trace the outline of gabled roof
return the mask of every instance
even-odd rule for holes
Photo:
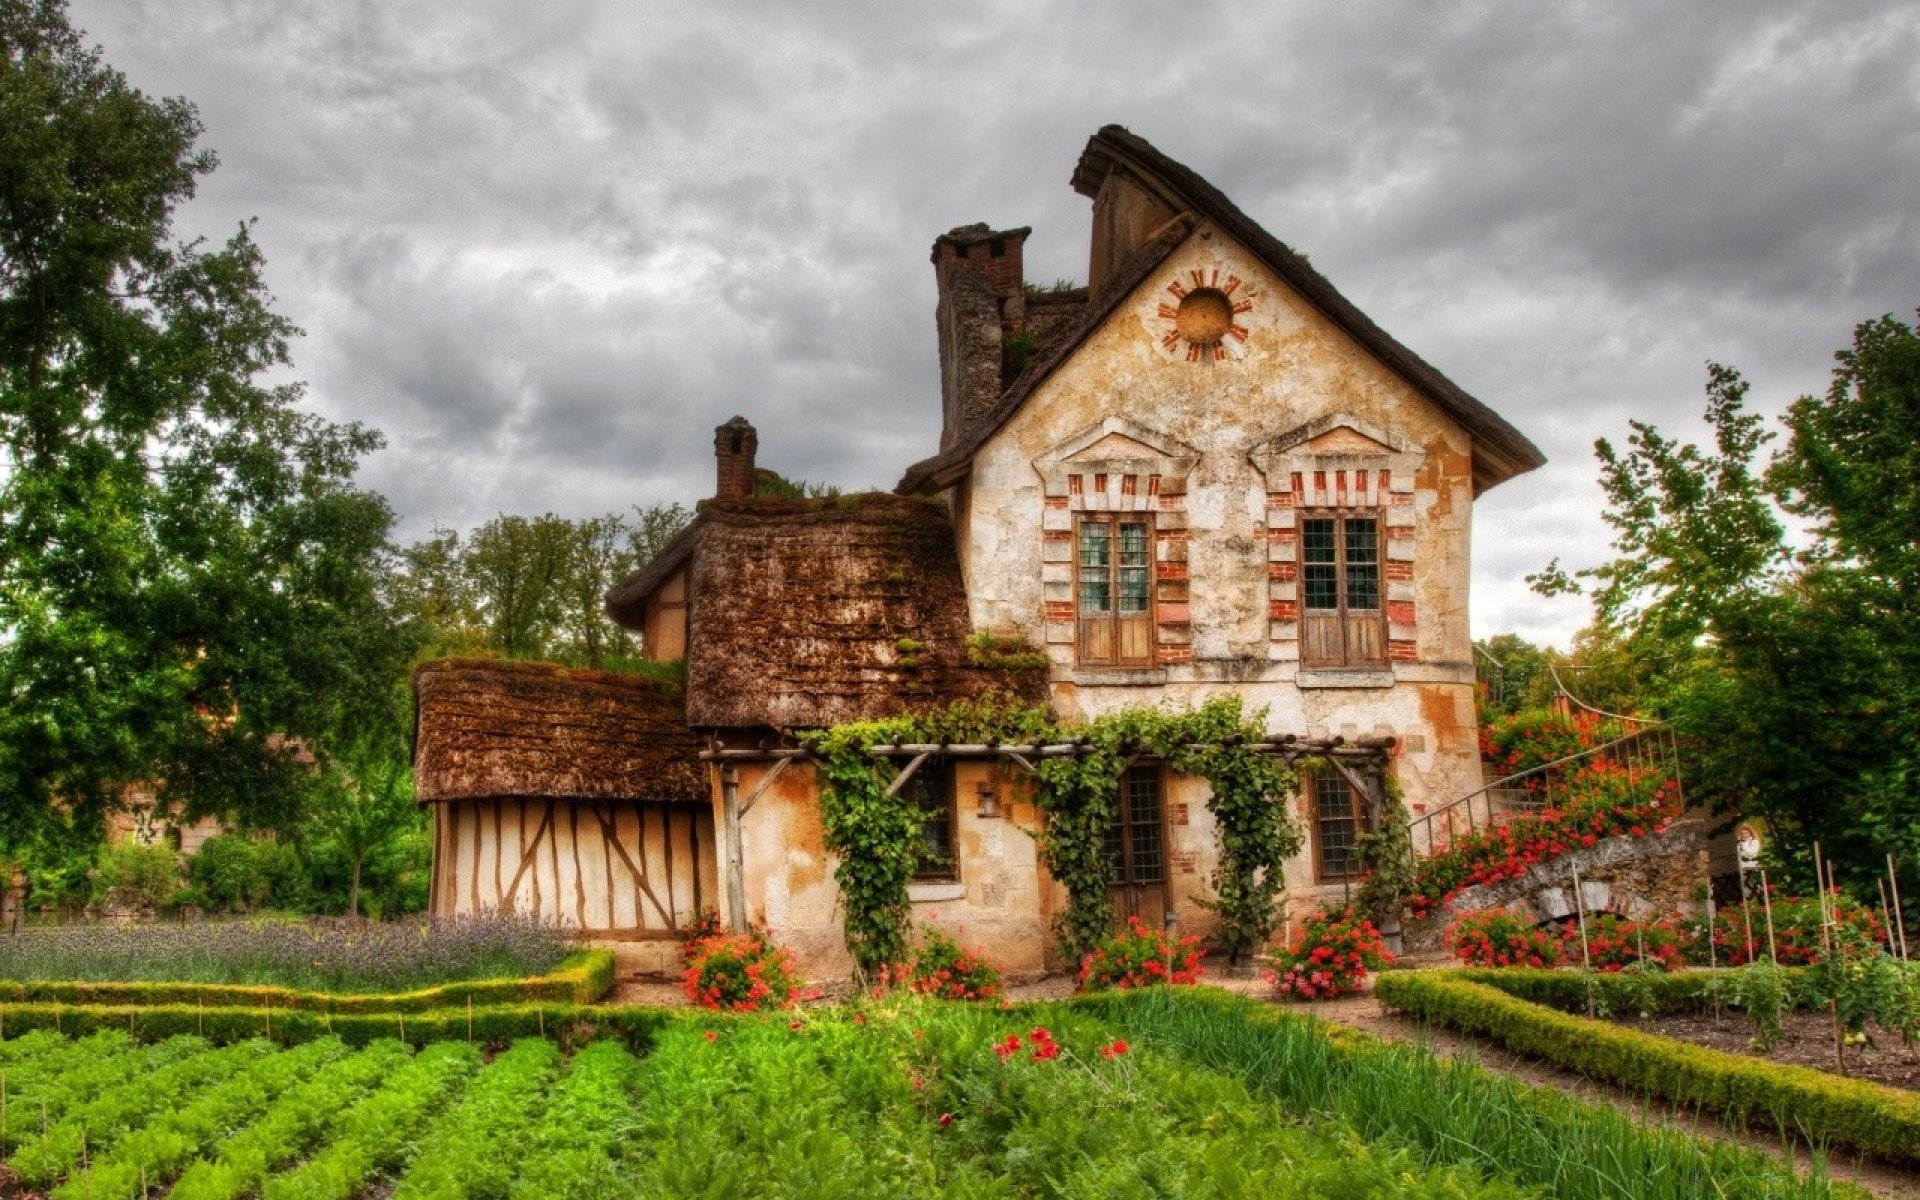
[[[691,558],[704,529],[706,509],[704,505],[693,519],[646,563],[613,586],[605,596],[604,612],[618,624],[635,631],[644,629],[644,605],[647,598],[675,572]]]
[[[709,800],[705,771],[698,758],[700,741],[687,724],[683,691],[676,682],[543,663],[477,659],[447,659],[422,664],[412,677],[416,703],[414,762],[416,797],[423,802],[518,796],[592,801],[621,799],[705,803]]]
[[[1119,125],[1107,125],[1089,140],[1071,179],[1078,192],[1094,198],[1112,171],[1121,169],[1183,216],[1160,231],[1104,283],[1088,303],[1075,327],[1006,389],[990,414],[951,448],[908,469],[895,490],[910,494],[939,491],[959,480],[975,453],[1016,413],[1025,401],[1176,247],[1200,222],[1211,222],[1254,253],[1327,318],[1431,400],[1472,435],[1476,492],[1544,464],[1545,456],[1513,426],[1383,330],[1341,294],[1301,256],[1260,227],[1209,182]]]

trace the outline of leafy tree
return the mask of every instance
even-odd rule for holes
[[[259,251],[244,226],[221,247],[172,242],[172,217],[216,160],[195,145],[202,128],[189,102],[144,96],[81,41],[58,0],[0,0],[0,544],[0,824],[18,841],[49,821],[92,828],[128,781],[154,780],[166,799],[272,824],[296,809],[314,777],[287,752],[288,737],[321,741],[340,723],[374,719],[363,699],[385,694],[409,650],[378,598],[392,516],[384,500],[353,485],[356,460],[381,444],[375,433],[303,412],[298,386],[267,386],[262,376],[285,363],[293,327],[270,309]]]
[[[402,747],[372,735],[355,743],[333,763],[310,809],[308,829],[331,841],[346,858],[349,874],[346,909],[349,916],[359,916],[362,875],[369,860],[400,835],[418,825],[410,768]]]
[[[1816,839],[1865,896],[1889,849],[1911,864],[1920,858],[1920,555],[1914,533],[1920,522],[1920,336],[1890,315],[1860,324],[1825,396],[1804,396],[1787,410],[1788,445],[1763,461],[1773,436],[1745,405],[1747,384],[1731,367],[1710,366],[1707,413],[1715,438],[1710,450],[1672,440],[1636,421],[1625,454],[1602,441],[1597,446],[1617,557],[1578,574],[1594,582],[1596,628],[1628,658],[1651,699],[1689,736],[1693,791],[1770,822],[1773,851],[1802,887],[1811,881],[1811,846]],[[1534,581],[1544,591],[1579,588],[1556,563]],[[1806,545],[1797,548],[1785,533],[1783,510],[1808,522]]]

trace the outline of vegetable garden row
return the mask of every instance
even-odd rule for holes
[[[782,1195],[1045,1196],[1312,1196],[1825,1197],[1842,1189],[1749,1152],[1707,1144],[1403,1047],[1386,1046],[1220,993],[1158,988],[1014,1010],[901,995],[843,1008],[658,1020],[635,1045],[609,1037],[570,1047],[538,1036],[488,1048],[461,1040],[414,1047],[386,1038],[356,1048],[327,1036],[284,1048],[259,1037],[219,1046],[190,1033],[144,1044],[115,1029],[77,1037],[41,1028],[0,1042],[0,1135],[13,1185],[67,1200],[167,1195],[176,1200],[313,1200],[390,1193],[395,1199]]]

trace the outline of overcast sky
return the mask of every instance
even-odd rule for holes
[[[1480,501],[1475,529],[1473,630],[1563,640],[1586,619],[1585,602],[1532,597],[1521,578],[1556,555],[1582,566],[1606,551],[1590,443],[1639,417],[1694,432],[1709,358],[1741,366],[1768,412],[1825,384],[1832,356],[1861,318],[1920,305],[1920,7],[1907,4],[1470,4],[728,3],[74,0],[71,14],[137,86],[196,102],[221,165],[180,218],[180,231],[222,237],[253,216],[279,309],[307,330],[294,358],[320,412],[377,426],[390,442],[363,473],[398,509],[403,539],[508,513],[590,514],[711,493],[711,428],[738,411],[760,427],[761,462],[792,477],[887,489],[938,437],[931,238],[963,222],[1030,226],[1029,279],[1086,278],[1088,204],[1066,182],[1088,134],[1117,121],[1202,173],[1401,340],[1528,433],[1552,461]]]

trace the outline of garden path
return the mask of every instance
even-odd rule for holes
[[[1387,1010],[1371,992],[1328,1001],[1280,1003],[1280,1007],[1393,1041],[1426,1045],[1439,1056],[1463,1057],[1529,1085],[1549,1087],[1589,1102],[1613,1104],[1638,1116],[1668,1122],[1696,1136],[1748,1146],[1773,1155],[1782,1152],[1779,1141],[1763,1132],[1750,1133],[1733,1130],[1718,1120],[1693,1113],[1569,1071],[1526,1058],[1475,1037],[1427,1025]],[[1882,1163],[1835,1155],[1828,1163],[1828,1175],[1855,1183],[1877,1196],[1910,1200],[1920,1196],[1920,1174]],[[1802,1169],[1809,1167],[1812,1159],[1804,1150],[1796,1150],[1795,1159]]]

